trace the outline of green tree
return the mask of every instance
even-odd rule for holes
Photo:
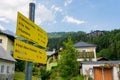
[[[120,41],[117,41],[116,45],[117,51],[117,56],[118,58],[116,59],[120,60]]]
[[[51,73],[50,71],[46,71],[46,70],[45,66],[41,66],[40,69],[40,74],[39,74],[42,80],[49,80]]]
[[[73,44],[71,39],[69,36],[68,41],[69,42],[64,43],[65,47],[65,50],[60,53],[61,54],[60,58],[58,62],[58,67],[60,76],[66,79],[69,79],[73,77],[73,76],[77,76],[78,74],[78,70],[79,72],[78,67],[77,56],[78,52],[73,46]]]
[[[115,40],[111,43],[110,48],[111,55],[110,59],[115,60],[117,60],[118,57],[117,54],[118,56],[117,51],[116,40]]]
[[[105,57],[109,59],[110,59],[111,55],[110,49],[108,48],[104,49],[102,49],[97,55],[97,57]]]
[[[15,70],[18,71],[24,71],[25,69],[25,61],[20,60],[17,60],[16,64],[15,62]]]

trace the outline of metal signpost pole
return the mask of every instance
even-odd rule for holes
[[[26,71],[25,80],[32,80],[32,62],[26,62]],[[35,12],[35,3],[30,3],[29,6],[29,19],[33,22],[34,22]],[[32,55],[31,56],[32,58]]]

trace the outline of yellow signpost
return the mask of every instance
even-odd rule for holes
[[[14,47],[14,58],[22,60],[30,61],[40,63],[45,64],[47,60],[47,56],[45,50],[35,47],[29,44],[27,44],[21,41],[17,40],[15,40]]]
[[[46,48],[48,41],[47,33],[41,28],[35,24],[30,20],[23,15],[19,12],[18,11],[17,25],[16,31],[16,35],[24,38],[39,45]]]
[[[26,73],[25,80],[32,80],[32,62],[40,63],[45,64],[46,64],[47,60],[47,58],[46,51],[43,49],[38,48],[29,44],[28,43],[31,42],[32,42],[45,48],[46,48],[48,41],[48,39],[46,31],[45,31],[41,28],[35,24],[34,25],[35,9],[35,5],[34,3],[30,3],[29,6],[30,6],[29,9],[30,9],[29,14],[29,19],[27,18],[19,12],[18,13],[17,20],[16,35],[25,39],[28,40],[27,43],[21,42],[23,41],[20,41],[16,39],[15,38],[14,47],[14,58],[22,60],[25,60],[26,62]]]

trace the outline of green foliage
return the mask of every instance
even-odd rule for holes
[[[59,73],[61,77],[66,78],[66,80],[69,78],[70,78],[77,75],[78,73],[78,67],[77,56],[78,52],[73,46],[73,44],[71,38],[68,38],[68,42],[64,43],[65,47],[65,50],[60,53],[61,55],[60,59],[58,63]]]
[[[53,79],[56,80],[86,80],[84,75],[80,75],[80,74],[76,76],[71,78],[66,78],[60,77],[57,79]],[[91,80],[93,79],[89,79],[87,80]]]
[[[24,71],[25,69],[25,61],[21,60],[17,60],[17,62],[15,64],[15,70],[18,71]]]
[[[14,75],[15,80],[24,80],[25,76],[26,75],[22,72],[15,72],[15,77]]]
[[[105,57],[109,59],[111,55],[110,52],[109,48],[105,49],[102,49],[97,55],[97,57]]]
[[[62,37],[65,33],[66,32],[51,32],[53,33],[48,33],[48,37],[51,38],[58,38]]]
[[[72,78],[72,80],[85,80],[85,76],[83,75],[79,75],[77,76]]]
[[[62,43],[67,41],[68,36],[71,36],[74,42],[74,43],[79,41],[82,40],[86,41],[87,39],[87,34],[84,32],[81,31],[77,32],[61,32],[55,33],[57,32],[52,33],[48,33],[49,40],[47,41],[49,41],[48,44],[49,50],[53,50],[54,48],[59,49],[59,48],[64,46]],[[52,35],[52,36],[51,37],[51,35]]]
[[[59,73],[57,67],[55,69],[54,67],[51,71],[50,80],[58,80],[58,75]]]
[[[93,80],[93,78],[89,77],[88,80]]]
[[[117,55],[117,59],[120,60],[120,40],[116,42],[116,49],[118,54]]]
[[[65,46],[61,43],[64,42],[66,42],[68,37],[68,36],[72,36],[71,37],[73,41],[73,43],[76,43],[80,41],[81,40],[87,42],[92,43],[97,45],[97,51],[96,49],[97,53],[97,56],[100,57],[105,57],[111,60],[120,60],[120,29],[114,29],[116,30],[108,31],[103,31],[104,33],[100,35],[95,36],[91,35],[93,36],[88,36],[90,35],[86,33],[81,31],[77,32],[68,32],[56,33],[51,35],[53,36],[57,34],[57,36],[59,35],[59,37],[57,37],[56,36],[51,38],[49,38],[49,42],[48,44],[49,50],[52,50],[53,48],[60,49],[58,48]]]
[[[32,70],[32,74],[36,76],[38,76],[39,72],[39,68],[38,68],[34,66],[33,66]]]
[[[40,68],[40,76],[42,80],[49,80],[51,73],[50,71],[46,71],[46,68],[44,66]]]
[[[22,72],[15,72],[14,79],[15,80],[25,80],[25,74]],[[32,76],[32,80],[37,80],[37,77],[36,76]]]

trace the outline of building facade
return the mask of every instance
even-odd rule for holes
[[[16,60],[11,56],[13,54],[14,40],[15,37],[12,35],[10,35],[10,34],[3,31],[0,31],[0,80],[14,80],[14,76],[15,64]]]
[[[4,48],[0,46],[0,80],[14,80],[14,76],[15,64],[16,61],[15,60]]]
[[[93,61],[95,62],[91,61],[92,62],[88,61],[86,62],[81,62],[82,66],[81,72],[82,74],[88,76],[86,77],[90,77],[94,80],[120,80],[120,61]]]
[[[75,44],[74,43],[74,47],[79,51],[79,53],[77,61],[96,61],[97,60],[96,57],[96,45],[87,43],[85,42],[81,41]]]
[[[0,32],[0,46],[2,46],[9,54],[13,54],[14,40],[15,37],[12,35],[2,32]]]

